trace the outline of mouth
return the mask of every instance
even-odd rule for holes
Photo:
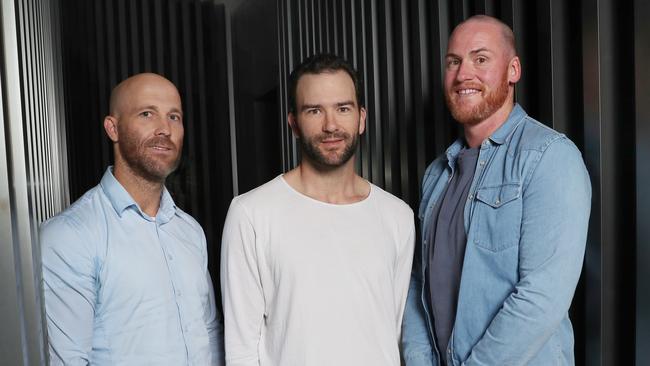
[[[152,145],[148,147],[157,153],[169,153],[173,151],[174,150],[172,146],[166,145]]]
[[[328,139],[324,139],[320,141],[323,143],[334,143],[339,142],[345,140],[342,138],[332,138]]]
[[[325,139],[321,140],[321,144],[326,148],[334,148],[344,141],[344,139],[342,138],[327,138],[329,139]]]
[[[472,88],[461,88],[456,90],[456,93],[461,96],[470,96],[475,95],[481,93],[481,91],[480,89]]]

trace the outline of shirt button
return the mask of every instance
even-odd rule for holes
[[[168,260],[172,261],[173,260],[173,256],[170,254],[169,253],[167,257],[168,259]]]
[[[485,165],[485,161],[483,160],[482,160],[478,163],[482,166]]]
[[[470,194],[467,199],[468,199],[468,201],[473,199],[473,195],[471,194]]]
[[[498,204],[496,205],[500,204],[500,200],[498,198],[495,202],[495,204]]]
[[[176,295],[179,297],[183,296],[182,295],[182,293],[179,289],[177,292],[176,290]]]

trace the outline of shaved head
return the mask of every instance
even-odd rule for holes
[[[517,55],[516,48],[514,33],[510,27],[499,19],[490,16],[484,15],[474,15],[457,25],[454,29],[451,36],[452,38],[455,31],[468,23],[477,22],[491,24],[499,28],[500,33],[503,43],[504,47],[504,51],[507,56],[511,58]]]
[[[116,177],[134,177],[150,182],[162,182],[178,165],[181,154],[184,134],[182,105],[178,89],[167,79],[154,73],[145,73],[135,75],[119,83],[111,93],[109,115],[104,118],[104,128],[114,147]]]
[[[178,93],[177,89],[173,83],[164,77],[154,73],[140,73],[132,76],[124,80],[114,87],[111,93],[109,105],[109,114],[113,116],[118,117],[124,110],[126,102],[132,100],[137,90],[144,85],[154,84],[164,86],[170,86]]]

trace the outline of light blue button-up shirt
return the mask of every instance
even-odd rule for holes
[[[221,365],[223,361],[223,330],[215,305],[212,285],[207,267],[206,241],[201,225],[175,205],[168,191],[164,189],[156,218],[146,215],[115,178],[110,167],[98,185],[89,191],[65,211],[44,223],[40,233],[46,313],[51,365]]]

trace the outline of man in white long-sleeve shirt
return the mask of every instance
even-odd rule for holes
[[[365,130],[366,111],[360,104],[359,82],[355,71],[347,61],[332,55],[315,55],[305,61],[291,74],[289,88],[290,100],[288,122],[301,147],[302,161],[296,168],[233,200],[225,223],[222,247],[221,280],[225,322],[226,365],[274,365],[281,366],[350,365],[395,366],[400,364],[399,345],[401,325],[410,275],[414,242],[413,211],[402,201],[357,175],[354,169],[354,157],[359,137]]]

